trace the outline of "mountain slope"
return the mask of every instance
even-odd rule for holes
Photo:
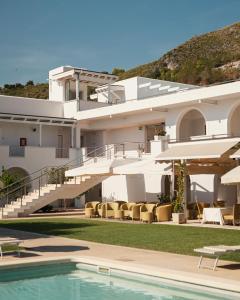
[[[121,79],[128,78],[134,76],[143,76],[158,79],[175,81],[194,84],[206,84],[235,79],[240,76],[240,22],[239,22],[216,31],[194,37],[176,48],[168,52],[158,60],[134,68],[120,74]]]
[[[32,98],[47,99],[48,97],[48,83],[42,83],[34,84],[33,81],[28,81],[25,85],[19,84],[21,83],[11,84],[5,84],[4,87],[0,88],[0,95],[7,95],[12,96],[27,97]]]

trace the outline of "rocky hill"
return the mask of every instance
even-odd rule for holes
[[[120,77],[123,79],[135,76],[143,76],[158,79],[182,82],[182,83],[199,84],[209,84],[229,80],[233,80],[240,77],[240,22],[215,31],[194,37],[163,55],[160,59],[137,67],[124,72],[119,72]]]
[[[152,78],[192,84],[203,85],[232,80],[240,78],[240,22],[221,29],[198,36],[194,37],[167,53],[157,60],[134,68],[126,71],[122,69],[115,68],[112,73],[119,76],[121,80],[135,76],[142,76]],[[13,84],[5,84],[0,90],[0,94],[47,99],[48,97],[48,84],[34,84],[31,80],[24,85],[19,83]]]

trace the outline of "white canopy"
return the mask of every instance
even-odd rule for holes
[[[229,141],[225,140],[220,142],[218,141],[194,142],[190,142],[179,145],[180,144],[173,145],[168,149],[162,153],[158,156],[157,156],[156,160],[162,161],[167,160],[172,160],[193,159],[216,158],[220,158],[225,152],[237,144],[238,142],[237,140],[233,141]]]
[[[171,175],[172,173],[170,164],[160,164],[156,163],[155,159],[157,158],[153,157],[152,158],[143,160],[129,164],[113,168],[113,173],[116,174],[142,174]]]
[[[238,166],[236,167],[225,174],[221,177],[221,183],[224,184],[235,184],[240,183],[240,166]]]

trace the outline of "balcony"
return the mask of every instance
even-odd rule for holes
[[[9,148],[9,157],[25,157],[25,148],[24,146],[20,146],[10,145]]]

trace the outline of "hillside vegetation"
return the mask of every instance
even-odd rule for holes
[[[194,37],[172,50],[168,52],[159,59],[150,63],[138,66],[125,72],[121,69],[115,69],[122,80],[133,76],[142,76],[157,79],[167,80],[193,84],[209,84],[229,80],[233,80],[240,77],[240,22],[213,32]]]
[[[48,97],[48,83],[40,83],[36,84],[35,85],[33,81],[29,81],[24,85],[20,83],[12,84],[6,84],[2,87],[0,87],[0,95],[7,95],[12,96],[27,97],[32,98],[47,99]]]
[[[120,79],[124,79],[135,76],[140,76],[152,78],[192,84],[203,85],[221,82],[240,78],[240,22],[215,31],[194,37],[163,55],[161,58],[153,62],[141,65],[126,71],[120,68],[114,68],[111,74],[118,75]],[[48,99],[48,84],[44,83],[34,84],[33,81],[29,81],[24,85],[19,83],[13,84],[5,84],[0,90],[0,94],[44,99]]]

